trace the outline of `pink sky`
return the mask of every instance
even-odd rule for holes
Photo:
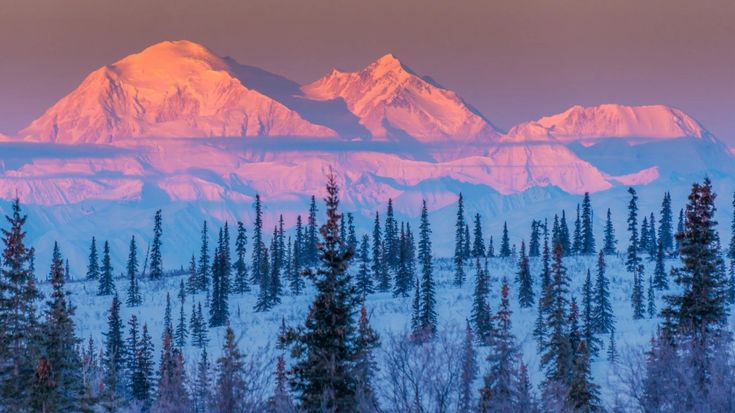
[[[255,65],[305,84],[321,76],[331,68],[357,69],[389,51],[421,75],[428,75],[459,94],[499,127],[506,129],[519,122],[562,111],[573,104],[592,105],[603,103],[643,104],[660,103],[678,107],[699,120],[718,137],[735,144],[735,2],[728,0],[694,1],[666,0],[622,0],[605,2],[572,0],[461,1],[457,2],[422,0],[344,2],[315,0],[305,1],[262,0],[158,1],[40,0],[6,1],[0,13],[0,132],[14,133],[73,88],[94,69],[162,40],[187,39],[202,43],[222,55],[230,55],[243,64]]]

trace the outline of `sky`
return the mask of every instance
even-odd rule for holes
[[[506,130],[518,123],[562,111],[575,104],[592,105],[604,103],[672,105],[685,111],[726,142],[735,145],[735,1],[729,0],[536,0],[482,1],[388,0],[355,1],[335,0],[183,0],[171,1],[149,0],[0,0],[0,132],[12,135],[77,86],[89,72],[160,41],[184,39],[202,43],[220,55],[231,56],[240,63],[257,66],[303,83],[315,80],[334,68],[356,71],[389,51],[420,75],[428,75],[463,98],[497,126]]]

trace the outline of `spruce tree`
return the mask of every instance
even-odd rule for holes
[[[536,257],[540,256],[541,252],[540,241],[541,241],[540,232],[539,230],[541,225],[540,221],[536,220],[532,220],[531,227],[531,232],[529,244],[529,257]]]
[[[176,349],[172,344],[172,338],[170,334],[166,333],[163,338],[158,378],[157,395],[154,410],[164,412],[182,412],[189,411],[192,407],[188,394],[185,381],[186,374],[183,355],[180,350]]]
[[[252,283],[257,284],[262,291],[264,287],[264,276],[261,272],[263,265],[263,256],[262,256],[264,247],[263,236],[263,220],[261,200],[259,194],[256,194],[255,203],[255,212],[253,234],[252,254],[251,269],[252,273],[251,278]]]
[[[641,261],[638,254],[639,250],[639,238],[637,222],[638,206],[637,204],[638,198],[636,191],[631,187],[627,190],[631,197],[628,207],[628,217],[627,221],[628,225],[628,230],[630,234],[629,243],[627,250],[626,267],[627,271],[632,273],[636,272]]]
[[[590,270],[588,268],[583,289],[583,297],[582,320],[583,324],[582,329],[584,339],[588,344],[588,349],[591,356],[596,357],[599,351],[601,344],[599,340],[596,336],[596,326],[594,310],[594,296]]]
[[[474,221],[474,237],[472,249],[472,256],[476,258],[485,256],[485,246],[483,234],[482,230],[481,217],[479,213],[476,213]]]
[[[398,269],[396,273],[393,292],[395,296],[408,297],[412,286],[412,282],[415,276],[411,271],[412,266],[409,260],[413,258],[410,255],[410,251],[412,247],[409,243],[404,224],[402,223],[398,242],[399,254],[399,258]]]
[[[270,275],[270,261],[268,249],[262,246],[261,259],[260,263],[261,267],[259,271],[261,274],[261,281],[255,306],[254,307],[255,311],[260,312],[267,311],[272,308],[272,301],[270,283],[271,278]]]
[[[278,244],[277,238],[275,238],[271,249],[273,253],[271,257],[269,288],[269,298],[271,307],[281,303],[282,286],[281,279],[281,271],[280,264],[282,260],[280,248]]]
[[[584,196],[582,207],[582,215],[581,254],[586,255],[591,255],[595,254],[596,246],[593,228],[593,212],[592,210],[589,192],[586,192]]]
[[[465,278],[464,268],[465,256],[465,245],[471,241],[465,239],[465,233],[464,229],[466,225],[464,210],[464,202],[462,193],[459,194],[457,216],[455,226],[455,238],[454,261],[454,285],[461,286]]]
[[[77,348],[80,341],[75,335],[73,318],[74,308],[67,302],[65,289],[63,261],[57,243],[54,243],[50,276],[52,288],[51,299],[46,303],[45,318],[42,328],[42,354],[35,372],[35,381],[31,406],[39,411],[83,411],[84,388],[81,373],[82,364]]]
[[[372,277],[370,270],[369,244],[370,240],[368,235],[366,233],[362,238],[359,254],[359,268],[358,270],[356,284],[358,292],[363,299],[369,294],[374,292],[373,288]]]
[[[570,238],[569,229],[567,222],[565,210],[562,210],[562,212],[559,223],[559,239],[562,245],[563,255],[569,255],[571,251],[571,242]]]
[[[172,310],[171,305],[170,295],[167,291],[166,296],[166,303],[164,313],[163,328],[164,326],[162,336],[168,335],[173,336]]]
[[[617,253],[617,241],[615,237],[613,224],[611,217],[611,211],[608,207],[607,213],[605,229],[604,234],[604,245],[603,250],[606,255],[613,255]]]
[[[534,302],[533,280],[530,271],[529,260],[526,255],[525,242],[522,240],[521,251],[519,262],[519,266],[516,279],[518,286],[519,301],[521,308],[529,308],[533,306]]]
[[[573,360],[573,350],[567,331],[569,301],[567,297],[570,283],[566,270],[562,260],[564,250],[560,242],[554,246],[553,261],[551,267],[552,281],[550,287],[549,307],[544,322],[547,332],[547,336],[541,358],[541,365],[545,372],[545,378],[543,383],[544,391],[548,400],[553,400],[558,397],[560,391],[566,391]]]
[[[610,331],[609,340],[607,348],[607,361],[611,363],[616,363],[618,359],[618,355],[616,346],[615,335],[615,331],[614,326]]]
[[[234,272],[233,293],[241,294],[250,291],[250,287],[248,281],[248,271],[245,256],[246,256],[247,234],[244,224],[238,220],[237,225],[237,233],[235,243],[235,251],[236,259],[233,265]]]
[[[317,244],[318,238],[318,230],[316,217],[317,211],[315,196],[312,195],[309,211],[307,226],[305,245],[305,251],[307,260],[306,262],[310,265],[315,265],[318,260],[318,248]]]
[[[194,405],[194,411],[198,413],[202,413],[206,412],[210,401],[210,364],[205,346],[201,352],[200,358],[197,364],[195,374],[192,392],[192,401]]]
[[[703,183],[695,183],[692,188],[687,205],[683,231],[675,235],[680,244],[681,266],[672,270],[673,279],[678,286],[678,292],[665,297],[666,306],[661,312],[667,322],[664,326],[666,333],[681,340],[691,340],[704,349],[716,342],[727,319],[728,311],[726,304],[726,281],[721,270],[722,260],[719,249],[719,238],[716,231],[715,208],[716,195],[713,191],[710,180],[706,177]],[[706,379],[708,368],[707,362],[703,361],[695,367],[697,383],[703,383]]]
[[[649,245],[649,239],[650,233],[648,223],[648,217],[644,215],[643,220],[641,226],[641,231],[639,240],[638,251],[640,253],[647,253],[649,248],[648,243]]]
[[[647,248],[646,252],[648,253],[651,260],[654,260],[657,252],[657,248],[658,244],[656,232],[655,222],[655,218],[652,212],[649,217],[649,231]]]
[[[411,324],[412,337],[417,337],[420,335],[421,321],[421,298],[420,281],[418,276],[415,281],[414,296],[412,301]]]
[[[159,279],[163,277],[162,249],[162,212],[160,209],[156,211],[154,218],[154,235],[150,255],[151,258],[150,263],[150,277],[153,279]]]
[[[126,364],[125,359],[126,352],[125,345],[123,338],[123,327],[119,312],[120,310],[120,304],[117,295],[114,295],[108,317],[107,332],[104,333],[105,339],[103,358],[103,363],[105,372],[104,379],[103,404],[107,410],[115,410],[124,403],[125,386],[124,377],[125,368]]]
[[[424,199],[422,207],[419,242],[419,253],[418,257],[422,267],[421,272],[421,305],[420,332],[423,337],[433,337],[436,331],[437,319],[435,295],[433,276],[432,250],[430,237],[431,232],[426,202]]]
[[[470,320],[474,329],[478,341],[483,345],[487,345],[494,334],[494,328],[492,323],[492,319],[490,307],[487,301],[489,292],[489,287],[487,275],[480,265],[479,259],[476,259],[476,274]]]
[[[654,287],[659,290],[663,290],[668,289],[668,277],[665,270],[664,251],[664,245],[663,240],[659,238],[653,279]]]
[[[221,357],[216,360],[216,377],[213,397],[214,411],[223,413],[227,412],[238,413],[246,413],[245,396],[246,396],[245,365],[244,357],[241,353],[237,345],[232,328],[227,327],[225,334],[225,340]]]
[[[677,234],[683,232],[684,230],[684,210],[680,208],[677,229]],[[675,241],[675,254],[678,255],[681,247],[681,241],[676,236],[674,237]]]
[[[126,304],[130,307],[134,307],[142,304],[142,298],[139,287],[138,278],[138,271],[139,271],[137,255],[137,248],[134,235],[131,239],[128,258],[126,267],[127,271],[127,275],[129,282],[127,293]]]
[[[568,410],[578,412],[590,412],[603,411],[599,398],[599,386],[593,383],[590,364],[591,355],[586,341],[582,340],[579,344],[576,350],[576,356],[571,373],[571,377],[569,389],[566,399]]]
[[[666,192],[663,199],[660,213],[658,233],[658,239],[663,243],[664,251],[669,253],[673,251],[674,246],[673,223],[673,218],[670,192]]]
[[[581,254],[582,250],[582,227],[580,210],[580,206],[581,205],[577,204],[576,209],[576,217],[574,223],[574,228],[572,240],[572,245],[571,250],[573,255]]]
[[[398,270],[398,260],[399,250],[397,228],[397,221],[395,220],[393,208],[392,199],[389,198],[386,214],[384,236],[383,260],[387,268],[394,273]],[[346,243],[348,238],[342,237],[340,238]]]
[[[501,290],[501,299],[499,307],[494,319],[497,328],[497,332],[490,341],[490,349],[486,360],[488,365],[488,373],[484,378],[484,385],[480,391],[481,397],[479,411],[483,413],[499,411],[508,412],[517,410],[516,399],[516,377],[519,349],[511,329],[511,313],[509,299],[509,288],[507,280],[503,279]]]
[[[186,341],[189,333],[187,328],[184,307],[184,302],[182,299],[180,302],[180,309],[179,316],[176,327],[174,332],[174,336],[175,344],[177,348],[182,349],[185,347]]]
[[[506,258],[511,256],[511,251],[509,238],[507,226],[507,222],[504,222],[503,227],[503,232],[501,241],[501,245],[499,255],[501,257]]]
[[[634,278],[633,286],[631,296],[631,304],[633,308],[633,319],[640,319],[644,318],[645,312],[644,296],[643,273],[643,265],[638,265],[635,270],[633,274]]]
[[[187,272],[187,282],[186,280],[187,291],[191,294],[196,294],[198,290],[198,275],[196,258],[193,254],[189,262],[189,266]]]
[[[371,269],[375,278],[377,290],[383,292],[389,291],[390,287],[390,278],[385,260],[385,255],[384,251],[385,247],[381,230],[379,213],[376,211],[372,240],[373,244],[372,249],[372,267]]]
[[[0,356],[0,396],[0,410],[13,411],[23,411],[28,404],[35,365],[39,351],[39,323],[36,317],[36,302],[42,297],[35,285],[33,270],[33,249],[25,247],[25,232],[24,227],[27,217],[22,215],[19,201],[17,198],[11,205],[11,216],[5,216],[10,228],[2,230],[3,238],[2,266],[0,272]]]
[[[306,273],[314,282],[316,294],[304,325],[297,329],[286,329],[281,335],[281,343],[291,348],[291,354],[295,361],[290,371],[290,381],[292,389],[296,394],[300,410],[308,411],[354,411],[356,407],[356,379],[354,375],[354,367],[358,348],[356,344],[357,328],[354,318],[360,298],[347,270],[352,256],[352,251],[344,247],[344,243],[339,237],[338,223],[340,218],[338,188],[334,174],[328,174],[326,204],[327,220],[320,230],[322,241],[318,244],[321,266],[315,271],[309,269]]]
[[[93,235],[91,243],[89,255],[87,268],[87,272],[86,276],[88,280],[97,280],[100,274],[98,254],[96,244],[96,239]]]
[[[98,286],[98,295],[103,296],[112,295],[115,291],[115,286],[113,278],[113,269],[111,263],[109,244],[106,240],[103,249],[103,256],[101,269]]]
[[[133,399],[138,401],[145,412],[152,402],[154,383],[154,349],[151,337],[149,333],[147,324],[143,324],[141,338],[138,347],[138,351],[135,356],[134,369],[131,376],[131,395]]]
[[[594,326],[593,331],[600,334],[608,333],[614,329],[614,316],[609,291],[609,281],[606,276],[605,272],[606,268],[604,251],[600,251],[598,255],[596,276],[593,297],[594,303],[592,317]]]
[[[347,213],[348,231],[347,239],[347,243],[348,247],[354,251],[357,251],[358,247],[358,241],[354,222],[354,218],[352,213]]]
[[[357,329],[355,363],[353,370],[356,383],[355,402],[359,412],[376,412],[380,411],[377,397],[373,384],[378,368],[374,356],[374,352],[380,345],[380,338],[376,331],[370,326],[365,305],[363,304],[360,310],[360,315]]]
[[[467,412],[472,411],[475,406],[473,392],[473,386],[477,373],[477,369],[476,352],[474,346],[475,339],[473,331],[468,320],[466,324],[465,334],[462,346],[460,387],[459,394],[459,411]]]
[[[655,291],[653,277],[649,275],[649,279],[647,295],[647,312],[649,319],[653,319],[656,314]]]
[[[211,267],[209,248],[209,244],[208,225],[206,219],[203,223],[201,234],[201,239],[198,268],[198,291],[203,291],[209,288],[211,273],[210,275]]]
[[[486,257],[490,258],[494,258],[496,256],[495,253],[493,242],[493,239],[492,234],[489,239],[488,244],[487,250]]]
[[[190,328],[192,340],[192,345],[199,348],[205,348],[209,342],[207,335],[208,329],[204,320],[201,303],[198,303],[196,308],[192,307],[192,315],[190,319]]]

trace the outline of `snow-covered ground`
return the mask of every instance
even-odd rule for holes
[[[267,312],[255,312],[256,289],[246,294],[231,294],[229,300],[231,325],[239,338],[239,345],[245,354],[275,356],[274,344],[283,318],[291,326],[303,323],[314,290],[309,285],[304,295],[293,296],[286,292],[280,305]],[[633,277],[625,271],[624,256],[607,256],[607,272],[610,282],[611,300],[614,306],[617,349],[620,354],[645,348],[655,331],[658,319],[633,320],[630,299]],[[513,259],[491,258],[488,263],[491,279],[489,302],[493,311],[497,309],[502,278],[506,276],[510,280],[513,330],[523,350],[523,360],[527,364],[532,381],[537,385],[543,376],[532,332],[536,315],[536,308],[520,309],[517,298],[517,288],[514,282],[517,265]],[[452,260],[440,257],[435,263],[436,297],[440,328],[462,329],[470,313],[474,280],[474,266],[469,263],[466,270],[468,278],[462,287],[453,286]],[[147,323],[159,352],[167,292],[171,295],[173,326],[179,318],[180,301],[177,297],[180,282],[186,275],[168,277],[160,281],[145,280],[141,284],[144,305],[134,308],[122,307],[122,317],[125,322],[135,313],[142,323]],[[99,347],[106,327],[106,318],[112,297],[100,297],[96,295],[97,283],[89,281],[72,281],[67,285],[76,309],[75,318],[79,337],[86,341],[91,336]],[[393,333],[402,333],[409,329],[412,298],[394,298],[391,293],[378,293],[368,296],[366,303],[372,325],[384,338]],[[609,337],[600,337],[604,347],[593,364],[593,374],[596,383],[600,385],[603,399],[610,403],[619,389],[617,371],[605,358]],[[581,305],[582,287],[587,269],[591,270],[594,278],[596,257],[568,257],[564,261],[572,282],[571,293]],[[220,355],[225,328],[209,329],[209,354],[215,358]],[[205,304],[204,293],[185,297],[184,309],[188,325],[192,302]],[[539,293],[540,258],[531,258],[531,267],[537,298]],[[198,349],[188,344],[184,349],[190,369],[198,358]],[[122,303],[127,285],[126,279],[117,279],[116,284]],[[478,355],[480,374],[486,369],[483,360],[484,351],[480,347]],[[653,270],[653,264],[645,257],[646,280]],[[675,260],[667,260],[667,269],[679,263]],[[661,309],[662,297],[657,293],[657,308]],[[482,386],[479,376],[475,386]],[[84,273],[81,268],[72,273]]]

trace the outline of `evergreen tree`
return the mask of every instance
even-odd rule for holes
[[[567,222],[565,210],[562,210],[561,217],[559,223],[559,239],[562,245],[562,250],[564,255],[569,255],[571,251],[571,242],[570,238],[569,229]]]
[[[390,290],[390,278],[388,273],[387,264],[385,263],[384,244],[380,226],[380,220],[379,213],[376,211],[372,241],[373,242],[372,251],[372,271],[377,284],[376,287],[378,291],[384,292]]]
[[[198,273],[197,269],[196,256],[192,255],[187,273],[188,274],[187,279],[186,285],[187,287],[187,291],[191,294],[195,294],[198,290]]]
[[[422,207],[419,242],[419,260],[422,266],[421,281],[421,304],[420,331],[422,336],[432,336],[436,333],[437,315],[435,308],[436,303],[433,276],[433,268],[430,233],[431,234],[430,224],[428,218],[428,212],[425,199]]]
[[[684,230],[684,210],[680,208],[677,229],[677,233],[682,233]],[[675,241],[675,251],[676,255],[678,255],[680,251],[681,246],[681,242],[676,236],[674,237]]]
[[[469,240],[465,239],[465,232],[464,230],[466,225],[464,209],[464,202],[462,193],[459,194],[457,216],[455,227],[455,239],[454,262],[455,271],[454,278],[454,284],[458,286],[462,285],[465,278],[464,268],[465,256],[465,244],[469,243]]]
[[[154,218],[154,235],[150,255],[151,259],[150,264],[150,277],[153,279],[159,279],[163,277],[162,251],[161,252],[162,244],[162,212],[160,209],[156,211]]]
[[[261,291],[264,289],[265,281],[264,283],[265,275],[260,272],[263,266],[263,252],[264,248],[263,235],[263,226],[262,207],[259,194],[256,194],[255,207],[254,227],[253,232],[252,256],[251,269],[252,273],[251,278],[252,283],[258,284]]]
[[[135,237],[133,236],[130,243],[129,252],[126,269],[129,282],[127,293],[126,304],[130,307],[134,307],[142,304],[142,299],[139,288],[138,279],[138,273],[139,269],[138,265],[137,252]]]
[[[295,408],[286,387],[287,383],[285,360],[283,355],[279,355],[276,360],[275,385],[274,392],[268,402],[268,413],[295,413]]]
[[[583,332],[583,338],[588,344],[588,349],[591,357],[595,357],[598,354],[601,344],[595,334],[596,330],[593,297],[593,289],[590,271],[588,268],[583,289],[583,306],[582,310]]]
[[[203,223],[201,234],[201,241],[198,268],[198,291],[203,291],[209,288],[211,273],[210,275],[211,265],[209,251],[209,244],[208,225],[206,219]]]
[[[474,239],[472,249],[472,256],[476,258],[485,256],[485,246],[483,234],[482,230],[481,217],[479,213],[476,213],[474,221]]]
[[[399,249],[397,229],[397,223],[394,217],[392,199],[389,198],[388,203],[385,222],[384,239],[383,258],[386,268],[395,273],[398,269],[399,257]],[[344,242],[348,242],[346,237],[340,237]]]
[[[653,281],[655,289],[662,290],[668,289],[668,278],[665,270],[664,253],[664,244],[662,238],[659,238],[658,243]]]
[[[180,309],[178,321],[174,333],[174,338],[177,349],[184,349],[188,335],[188,331],[186,323],[184,307],[184,302],[182,299],[180,302]]]
[[[247,265],[245,260],[247,240],[247,233],[243,223],[239,221],[237,223],[237,233],[235,243],[235,250],[236,260],[233,266],[235,272],[234,275],[233,292],[240,294],[250,291],[250,287],[247,279],[248,275]]]
[[[164,312],[164,328],[162,336],[168,335],[173,336],[172,310],[171,307],[170,295],[167,291],[166,296],[166,304]]]
[[[643,319],[645,312],[645,308],[643,298],[644,293],[643,278],[643,266],[639,264],[633,274],[634,280],[633,287],[631,297],[631,304],[633,308],[633,319]]]
[[[493,239],[492,234],[489,239],[488,244],[487,250],[486,257],[490,258],[494,258],[495,256],[495,252],[493,243]]]
[[[207,411],[207,407],[210,400],[210,364],[205,346],[201,352],[199,362],[197,363],[192,394],[192,401],[194,405],[194,411],[198,413],[203,413]]]
[[[655,218],[653,213],[651,213],[649,219],[649,232],[647,244],[647,252],[652,261],[654,259],[657,253],[658,245],[655,223]]]
[[[212,266],[212,295],[210,309],[210,316],[209,323],[210,327],[217,327],[227,325],[229,317],[228,295],[229,273],[231,266],[228,262],[227,244],[224,231],[220,229],[218,240],[218,244],[215,250]],[[272,290],[266,289],[270,307],[271,296]],[[260,277],[271,277],[271,274],[263,273]],[[265,261],[265,256],[261,258]]]
[[[582,227],[580,210],[580,206],[581,205],[577,204],[576,209],[576,217],[574,223],[574,229],[572,239],[572,245],[571,250],[574,255],[580,254],[582,250]]]
[[[533,334],[536,339],[539,353],[545,346],[548,331],[546,325],[546,318],[548,313],[551,308],[551,281],[550,256],[547,225],[545,223],[544,228],[544,236],[541,279],[541,294],[537,304],[537,317],[535,323]]]
[[[393,293],[396,296],[408,297],[412,282],[415,276],[411,271],[412,266],[409,260],[413,258],[409,256],[412,247],[409,243],[404,224],[402,222],[398,244],[399,246],[399,260],[398,269],[395,278]]]
[[[99,261],[97,249],[96,244],[96,239],[93,235],[91,243],[89,255],[87,268],[87,272],[86,276],[88,280],[97,280],[100,274]]]
[[[683,231],[675,235],[680,244],[681,266],[672,270],[672,275],[678,287],[679,292],[665,297],[666,306],[661,313],[667,321],[664,325],[664,333],[681,341],[694,343],[701,353],[692,366],[696,381],[702,387],[707,380],[709,366],[708,349],[712,348],[722,335],[721,329],[727,321],[728,311],[726,304],[726,281],[722,270],[722,259],[719,249],[719,237],[716,231],[715,208],[716,194],[712,191],[711,181],[706,177],[703,183],[695,183],[692,188],[687,205]]]
[[[483,345],[487,345],[494,334],[494,327],[492,323],[492,319],[490,307],[487,301],[489,290],[489,286],[486,272],[481,268],[479,259],[476,259],[476,275],[473,296],[473,301],[470,319],[478,340]]]
[[[378,335],[372,328],[369,323],[366,307],[362,304],[360,311],[360,316],[358,322],[357,335],[355,343],[356,348],[354,374],[356,383],[355,400],[359,412],[376,412],[380,411],[376,394],[372,384],[378,368],[374,358],[373,352],[380,346],[380,340]]]
[[[145,412],[152,402],[154,382],[154,363],[153,356],[154,350],[151,336],[149,335],[147,324],[143,324],[141,338],[138,346],[138,350],[135,354],[134,359],[134,368],[131,375],[131,394],[134,400],[138,401]]]
[[[162,412],[182,412],[189,411],[191,407],[191,402],[188,395],[185,380],[185,372],[184,359],[181,351],[173,347],[171,334],[165,333],[163,339],[161,358],[159,364],[159,370],[157,392],[157,397],[154,410]]]
[[[296,393],[300,409],[307,411],[354,411],[356,407],[356,389],[357,383],[354,373],[355,360],[358,349],[356,344],[357,334],[354,316],[360,299],[347,271],[353,252],[344,246],[344,242],[339,239],[338,224],[340,216],[338,210],[339,200],[335,175],[330,172],[328,176],[326,201],[327,220],[320,230],[322,240],[319,244],[321,266],[316,271],[310,270],[305,273],[314,281],[317,292],[303,327],[285,330],[281,336],[281,344],[291,347],[291,354],[295,362],[290,372],[292,389]]]
[[[421,300],[420,281],[418,276],[415,281],[414,296],[412,303],[411,322],[411,329],[413,337],[418,337],[420,333],[421,321]]]
[[[281,302],[282,286],[280,277],[281,271],[280,265],[281,259],[281,253],[276,237],[274,240],[272,247],[273,254],[271,256],[269,291],[270,306],[275,306]]]
[[[312,195],[307,224],[305,252],[307,260],[306,262],[310,265],[315,265],[318,261],[318,248],[317,244],[318,238],[318,233],[316,217],[317,211],[315,196]]]
[[[348,247],[354,251],[357,251],[358,247],[358,242],[354,222],[354,218],[352,213],[347,213],[348,230],[347,241]]]
[[[591,255],[595,254],[596,246],[593,229],[593,212],[592,210],[589,192],[586,192],[584,196],[582,207],[582,215],[581,254],[586,255]]]
[[[639,248],[639,239],[637,223],[637,218],[638,208],[637,203],[638,197],[636,191],[631,187],[627,190],[631,197],[628,207],[628,217],[627,221],[628,225],[628,230],[630,234],[629,244],[627,249],[626,268],[631,273],[635,272],[640,264],[640,257],[638,256]]]
[[[582,340],[579,344],[576,350],[576,356],[571,373],[571,378],[569,392],[566,399],[568,408],[572,411],[579,412],[590,412],[603,411],[599,398],[599,387],[592,380],[590,361],[591,356],[586,341]]]
[[[618,358],[617,350],[616,346],[615,337],[615,331],[614,327],[610,330],[609,342],[607,348],[607,360],[611,363],[617,362]]]
[[[509,299],[509,288],[507,282],[504,278],[501,290],[501,299],[497,314],[494,316],[497,332],[490,341],[490,350],[486,360],[489,367],[488,373],[484,378],[484,385],[480,391],[481,397],[479,411],[483,413],[488,412],[507,412],[516,411],[516,390],[518,354],[518,348],[515,337],[511,330],[511,313]]]
[[[532,220],[531,227],[531,234],[529,244],[529,257],[536,257],[540,256],[541,252],[540,241],[540,232],[539,230],[541,225],[540,221],[536,220]]]
[[[123,327],[119,312],[120,306],[117,294],[113,297],[108,319],[107,332],[104,333],[105,339],[105,345],[103,357],[103,363],[105,368],[104,385],[104,392],[103,403],[107,410],[116,410],[124,401],[125,388],[124,375],[126,363],[125,358],[126,352],[123,337]]]
[[[113,279],[113,269],[111,263],[109,244],[106,240],[103,249],[103,256],[100,276],[99,278],[98,295],[102,296],[111,295],[115,292],[115,285]]]
[[[550,292],[549,307],[544,321],[547,331],[547,336],[541,359],[541,365],[545,371],[545,379],[543,385],[546,399],[552,401],[559,397],[559,393],[565,394],[569,383],[569,378],[573,360],[573,349],[567,332],[568,312],[568,301],[567,296],[570,282],[565,267],[562,262],[563,246],[558,242],[554,247],[553,260],[551,267],[552,282],[549,288]]]
[[[617,253],[617,241],[615,237],[613,224],[611,217],[611,211],[608,207],[605,229],[604,234],[604,245],[603,250],[606,255],[612,255]]]
[[[530,273],[529,260],[526,255],[525,242],[522,240],[521,249],[521,253],[519,261],[519,269],[518,269],[516,281],[519,287],[519,301],[521,308],[529,308],[533,306],[535,297],[534,296],[532,275]]]
[[[509,238],[507,226],[507,222],[504,222],[503,227],[503,231],[499,256],[505,258],[511,256],[511,251]]]
[[[295,237],[292,256],[293,260],[292,265],[292,272],[289,281],[289,286],[292,294],[297,296],[300,295],[305,287],[304,281],[302,277],[303,261],[303,246],[304,242],[303,237],[303,230],[300,216],[297,216],[296,232]]]
[[[271,280],[270,263],[268,249],[263,246],[261,254],[261,267],[260,271],[262,275],[261,278],[262,279],[254,309],[258,312],[267,311],[271,309],[273,303],[271,294],[272,290],[269,285]]]
[[[655,293],[653,277],[649,275],[649,279],[647,297],[647,312],[650,320],[656,315]]]
[[[673,224],[673,220],[671,200],[671,196],[669,192],[666,192],[663,199],[660,213],[658,233],[658,239],[663,243],[664,251],[672,252],[674,247]]]
[[[208,330],[204,321],[201,303],[198,303],[196,308],[192,307],[192,315],[190,319],[190,328],[192,340],[192,345],[199,348],[205,348],[209,342],[207,335]]]
[[[0,272],[0,352],[0,396],[0,410],[13,411],[22,411],[28,406],[35,365],[39,351],[38,322],[36,315],[36,302],[42,297],[36,287],[33,271],[33,249],[25,247],[25,232],[24,227],[27,217],[21,214],[20,202],[16,198],[11,207],[12,214],[5,217],[9,224],[9,229],[3,229],[3,245],[2,266]]]
[[[594,326],[593,331],[596,333],[608,333],[614,329],[614,318],[612,304],[610,300],[609,287],[609,282],[605,273],[606,266],[604,250],[598,254],[597,269],[594,290],[594,304],[592,316]]]
[[[358,292],[363,299],[369,294],[374,292],[373,288],[372,277],[370,272],[369,239],[369,235],[363,235],[360,247],[359,258],[360,263],[357,275],[357,288]]]
[[[46,303],[45,320],[42,326],[42,354],[35,372],[35,384],[33,390],[32,407],[40,411],[83,411],[83,404],[84,389],[81,373],[82,363],[76,348],[79,342],[75,335],[73,318],[74,308],[66,301],[66,292],[64,288],[64,273],[63,262],[57,243],[54,243],[50,276],[52,288],[51,299]]]
[[[642,253],[644,252],[648,252],[649,246],[648,247],[650,233],[648,223],[648,218],[644,215],[641,227],[641,232],[639,242],[638,251]]]
[[[466,412],[472,411],[475,404],[473,401],[473,386],[477,373],[477,369],[476,352],[474,346],[475,337],[469,321],[467,320],[464,339],[462,347],[461,368],[459,403],[459,411]]]
[[[245,397],[247,386],[245,379],[245,365],[244,358],[239,349],[235,340],[234,333],[232,329],[228,327],[225,334],[222,356],[216,360],[216,370],[217,374],[213,396],[214,404],[214,411],[220,413],[246,413]]]

